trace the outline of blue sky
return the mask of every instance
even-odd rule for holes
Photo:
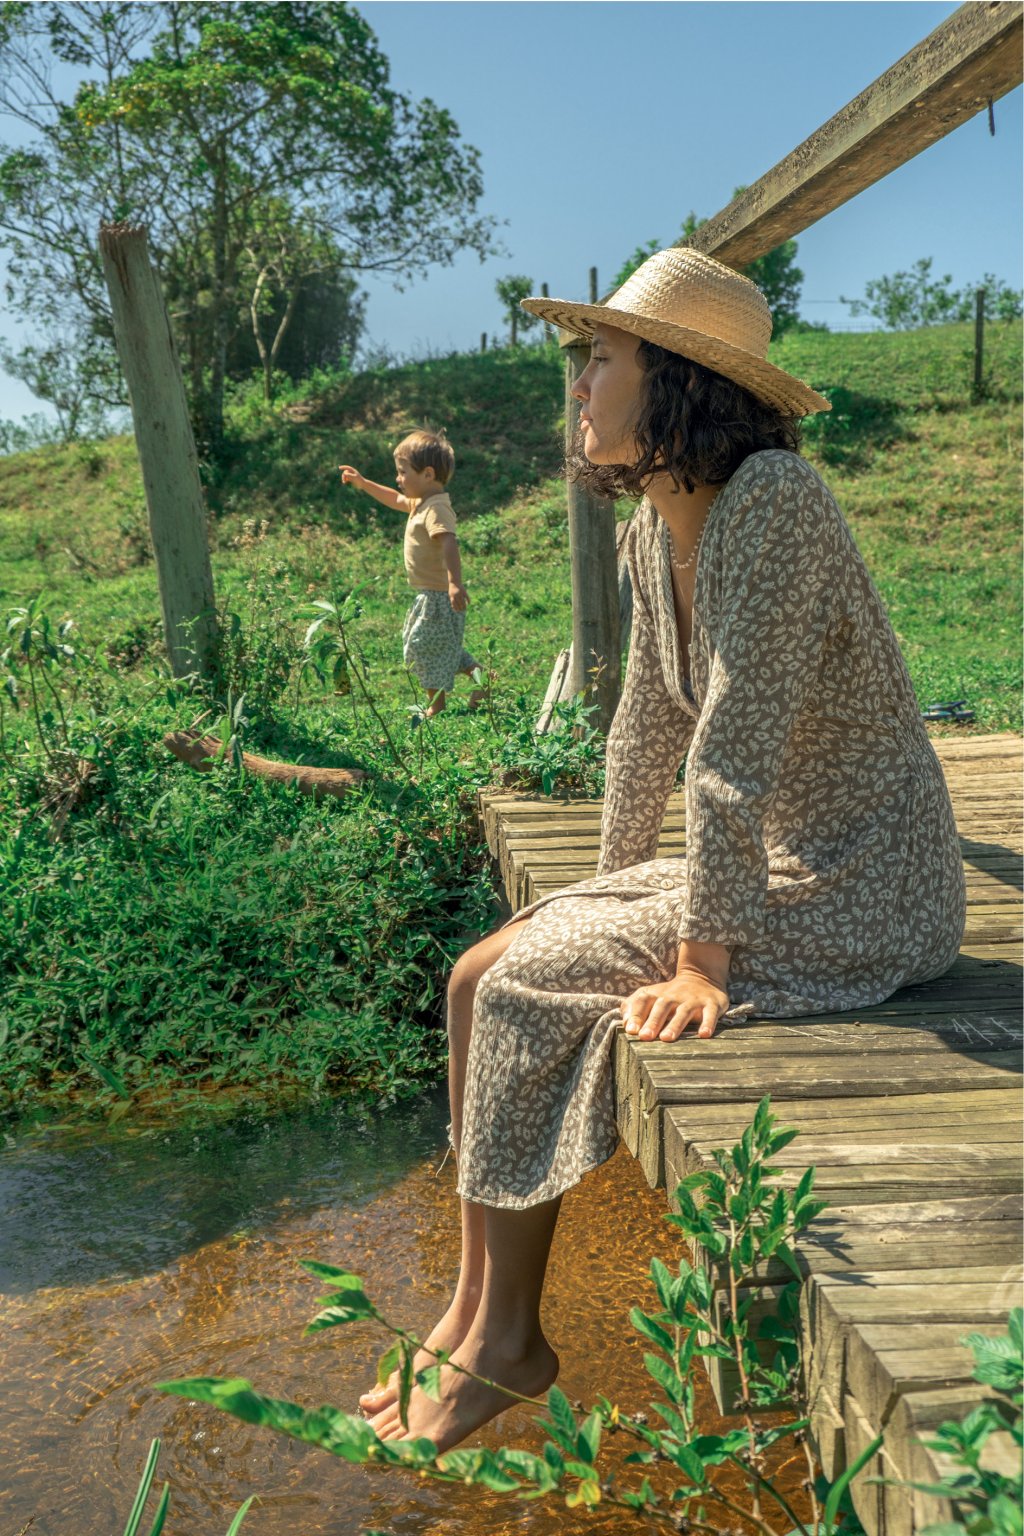
[[[469,255],[398,292],[382,279],[368,279],[368,339],[404,355],[469,348],[502,326],[493,283],[508,272],[524,273],[559,297],[586,297],[588,268],[596,264],[602,288],[631,249],[651,237],[670,244],[690,208],[709,216],[727,202],[735,186],[754,181],[958,8],[926,0],[827,1],[727,0],[369,0],[360,6],[392,64],[393,84],[409,96],[431,96],[452,112],[465,138],[482,152],[486,210],[507,222],[500,233],[509,253],[483,263]],[[983,113],[799,236],[798,264],[804,270],[803,311],[807,318],[843,325],[849,316],[838,297],[862,295],[866,281],[928,256],[960,286],[991,272],[1020,287],[1022,150],[1020,89],[996,104],[996,137],[991,139]],[[39,405],[23,386],[0,375],[0,416],[17,417]],[[6,315],[0,321],[4,335],[23,334]]]

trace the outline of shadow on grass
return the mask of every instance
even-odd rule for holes
[[[839,385],[820,390],[832,403],[832,412],[810,416],[803,424],[803,436],[806,446],[813,449],[826,464],[852,471],[867,468],[876,452],[909,435],[899,407],[893,400],[861,393]]]

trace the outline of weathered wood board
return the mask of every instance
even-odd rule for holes
[[[869,1536],[911,1536],[925,1524],[952,1518],[948,1502],[897,1486],[909,1480],[934,1481],[944,1467],[918,1440],[945,1418],[960,1416],[990,1390],[973,1381],[964,1334],[998,1330],[1021,1297],[1022,850],[1021,740],[1006,735],[936,740],[961,833],[969,913],[961,956],[945,977],[904,990],[874,1008],[795,1019],[743,1021],[708,1042],[643,1043],[618,1035],[614,1062],[619,1131],[651,1184],[672,1193],[681,1178],[703,1166],[712,1151],[737,1140],[766,1092],[781,1120],[802,1133],[776,1160],[786,1182],[811,1163],[817,1168],[816,1191],[831,1203],[795,1245],[798,1262],[808,1278],[803,1291],[803,1326],[816,1448],[826,1474],[833,1476],[881,1431],[883,1447],[854,1484],[855,1503]],[[483,826],[512,910],[596,872],[601,804],[495,792],[481,800]],[[664,856],[685,854],[685,796],[671,796],[658,851]],[[790,1278],[784,1266],[771,1262],[755,1279],[770,1286]],[[731,1398],[727,1373],[711,1377],[722,1404]],[[998,1460],[1007,1450],[996,1439],[989,1453]]]

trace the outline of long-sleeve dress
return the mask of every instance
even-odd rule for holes
[[[608,744],[599,875],[541,899],[517,917],[531,919],[478,986],[468,1066],[460,1163],[460,1194],[483,1203],[520,1209],[553,1198],[611,1155],[616,1145],[610,1058],[621,1000],[641,985],[670,979],[685,938],[731,946],[727,1015],[785,1016],[874,1005],[902,986],[939,975],[954,962],[963,935],[965,900],[963,868],[949,796],[890,623],[839,509],[817,472],[796,455],[774,449],[749,456],[714,500],[699,549],[688,658],[680,653],[666,526],[646,501],[637,512],[627,545],[635,611],[625,685]],[[655,858],[666,802],[686,755],[687,857]],[[677,1049],[714,1049],[684,1036]]]

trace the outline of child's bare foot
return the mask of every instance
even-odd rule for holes
[[[414,1358],[414,1369],[418,1371],[436,1363],[434,1354],[426,1351],[445,1351],[452,1355],[463,1342],[470,1330],[476,1311],[478,1295],[474,1295],[467,1303],[454,1300],[424,1342],[425,1348],[418,1351]],[[399,1400],[399,1372],[395,1370],[386,1382],[361,1395],[358,1401],[360,1409],[367,1415],[377,1415]]]
[[[396,1401],[370,1420],[371,1426],[382,1439],[394,1440],[424,1436],[433,1441],[441,1452],[454,1447],[515,1402],[507,1393],[445,1367],[441,1377],[442,1401],[436,1402],[419,1388],[414,1388],[408,1408],[408,1427],[402,1425]],[[454,1362],[527,1398],[543,1396],[558,1374],[558,1358],[541,1334],[524,1352],[512,1352],[506,1340],[496,1346],[471,1334],[453,1357]]]

